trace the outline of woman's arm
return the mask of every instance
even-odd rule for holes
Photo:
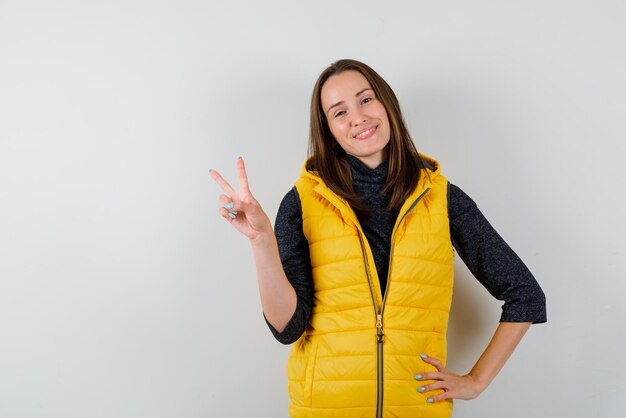
[[[457,253],[474,276],[496,299],[504,301],[500,322],[524,322],[541,323],[546,322],[546,299],[543,291],[526,265],[494,228],[481,212],[474,201],[457,186],[449,183],[448,206],[452,243]]]
[[[500,322],[489,344],[472,369],[468,374],[462,376],[453,373],[444,368],[440,360],[426,355],[421,355],[423,361],[436,367],[437,372],[427,372],[415,376],[415,380],[436,380],[436,382],[420,387],[416,390],[423,393],[438,389],[443,389],[444,393],[428,398],[428,402],[436,402],[448,399],[474,399],[484,391],[502,368],[530,326],[530,322],[517,323],[513,322]]]
[[[530,322],[515,323],[513,322],[500,322],[489,344],[472,369],[469,374],[476,382],[480,390],[478,394],[486,388],[500,371],[515,349],[530,326]]]
[[[218,198],[222,206],[219,210],[220,215],[250,240],[255,261],[262,307],[268,322],[277,330],[282,330],[290,320],[295,310],[297,300],[295,291],[284,273],[280,259],[276,240],[271,223],[258,201],[253,197],[249,189],[247,176],[243,160],[240,157],[237,161],[237,169],[239,181],[239,186],[237,190],[233,189],[227,181],[215,170],[210,171],[211,176],[220,186],[225,193]]]
[[[286,193],[279,206],[275,219],[274,230],[281,262],[285,275],[296,292],[297,302],[294,314],[283,330],[278,331],[266,320],[269,328],[275,338],[282,344],[291,344],[298,340],[305,331],[311,317],[313,300],[313,291],[312,268],[310,258],[308,241],[303,231],[303,224],[301,204],[297,190],[295,186]]]
[[[280,260],[276,238],[271,229],[269,232],[260,234],[255,238],[250,241],[252,246],[253,253],[257,271],[257,275],[262,308],[266,319],[278,332],[282,332],[292,317],[295,312],[297,300],[296,293],[293,287],[289,282],[285,274]]]
[[[505,301],[500,322],[489,344],[470,372],[465,375],[457,375],[445,369],[439,359],[422,355],[422,360],[436,367],[438,371],[414,376],[418,380],[436,380],[436,382],[418,388],[419,392],[425,393],[437,389],[444,389],[444,393],[429,398],[429,402],[435,402],[450,398],[473,399],[485,390],[504,365],[527,330],[532,323],[546,322],[545,295],[528,269],[521,260],[499,235],[482,214],[474,201],[455,185],[449,184],[448,199],[448,206],[452,242],[457,252],[474,275],[495,298]]]

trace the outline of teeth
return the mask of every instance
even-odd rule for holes
[[[357,135],[356,138],[361,138],[368,135],[374,131],[375,129],[375,127],[374,127]]]

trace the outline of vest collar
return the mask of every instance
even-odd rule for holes
[[[314,190],[339,209],[343,217],[352,221],[360,230],[361,228],[355,213],[346,200],[333,192],[315,172],[311,172],[306,169],[307,164],[310,159],[306,159],[301,172],[301,177],[312,180],[317,183]],[[403,205],[399,213],[394,230],[403,218],[403,215],[425,191],[440,173],[440,164],[434,159],[424,154],[419,153],[425,164],[428,169],[423,171],[421,175],[417,186]]]

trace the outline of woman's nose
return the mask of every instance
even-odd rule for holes
[[[352,115],[352,124],[353,126],[357,126],[365,122],[366,121],[366,117],[359,111],[354,111]]]

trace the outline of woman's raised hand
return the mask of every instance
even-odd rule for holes
[[[251,240],[255,239],[262,234],[266,232],[273,232],[271,222],[256,199],[252,195],[249,189],[247,176],[243,160],[240,156],[236,161],[239,184],[237,190],[233,189],[229,183],[215,170],[210,170],[210,175],[218,184],[225,193],[219,196],[219,200],[222,205],[219,210],[220,215],[234,226],[239,231]]]

